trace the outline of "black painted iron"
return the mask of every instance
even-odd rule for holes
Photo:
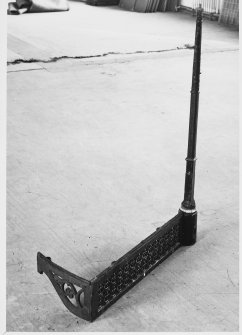
[[[77,276],[67,271],[51,261],[51,259],[38,252],[37,256],[38,272],[42,274],[44,272],[49,278],[65,306],[74,314],[88,321],[93,321],[118,299],[142,279],[159,264],[175,251],[181,244],[181,231],[182,213],[178,213],[174,218],[161,227],[126,254],[90,281]]]
[[[197,131],[199,100],[200,75],[201,55],[202,24],[202,10],[201,4],[197,11],[197,18],[195,38],[192,83],[190,105],[190,115],[189,126],[188,145],[186,163],[185,188],[184,193],[184,199],[179,210],[183,212],[183,245],[191,245],[196,242],[197,220],[197,215],[196,206],[194,198],[195,175],[196,155]]]
[[[131,250],[98,275],[91,280],[87,280],[72,273],[52,262],[50,257],[46,257],[38,251],[37,258],[37,268],[39,273],[45,273],[48,277],[53,285],[57,293],[68,310],[79,317],[92,322],[116,301],[142,279],[151,271],[173,253],[181,246],[188,246],[196,243],[197,217],[197,213],[194,198],[197,126],[199,95],[202,22],[202,10],[201,5],[197,10],[196,32],[194,52],[192,86],[191,93],[190,115],[187,158],[186,159],[186,172],[184,198],[177,215],[162,226]]]

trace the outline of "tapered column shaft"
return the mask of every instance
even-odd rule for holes
[[[184,199],[181,206],[181,210],[188,211],[195,211],[196,207],[194,197],[195,174],[196,156],[197,129],[199,98],[200,71],[201,53],[202,22],[202,10],[201,5],[197,10],[196,30],[195,39],[193,66],[192,83],[190,105],[190,118],[189,125],[188,146],[186,162],[185,188],[184,193]]]

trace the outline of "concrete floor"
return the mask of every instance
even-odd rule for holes
[[[70,13],[35,14],[9,17],[8,100],[7,194],[7,331],[238,331],[238,173],[238,33],[220,26],[215,22],[204,21],[200,108],[198,134],[196,189],[195,193],[198,211],[198,241],[196,245],[180,249],[124,296],[92,324],[74,316],[65,309],[46,276],[39,275],[36,270],[36,254],[39,250],[70,271],[90,279],[177,213],[183,194],[193,51],[189,49],[150,53],[146,51],[174,49],[179,45],[193,42],[194,18],[183,14],[141,14],[125,12],[116,8],[98,8],[72,2]],[[60,59],[65,56],[100,54],[113,51],[121,54],[87,59]],[[43,46],[44,53],[39,55],[40,62],[15,64],[17,59],[27,60],[35,57],[32,51]],[[59,29],[58,21],[68,15],[76,16],[76,21],[60,28],[66,35],[58,35]],[[58,18],[49,34],[45,33],[53,17]],[[74,9],[86,20],[80,19],[81,30],[76,32],[78,16]],[[72,32],[76,33],[83,43],[74,43]],[[30,52],[26,54],[23,46],[27,39]],[[60,58],[57,62],[50,61],[54,54]],[[104,28],[100,32],[104,45],[100,40],[99,30],[101,22]],[[126,41],[131,26],[135,29]],[[88,42],[86,36],[92,36],[93,43]],[[57,35],[62,46],[55,44]],[[116,22],[111,34],[108,30]],[[137,50],[147,52],[137,54]]]
[[[149,13],[145,14],[125,11],[118,7],[95,7],[76,2],[70,1],[70,12],[28,14],[16,16],[8,16],[8,61],[13,62],[19,59],[25,60],[38,59],[46,61],[51,59],[65,56],[72,57],[86,57],[96,55],[102,55],[106,53],[127,53],[140,51],[144,52],[182,48],[186,44],[194,44],[194,17],[184,14],[168,13]],[[204,27],[204,34],[203,49],[208,51],[238,49],[238,32],[220,26],[216,23],[207,21]]]

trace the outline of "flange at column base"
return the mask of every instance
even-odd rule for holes
[[[181,209],[180,208],[179,212],[182,213],[181,233],[181,245],[185,246],[189,246],[194,244],[196,243],[197,235],[197,211],[187,212],[186,212]]]

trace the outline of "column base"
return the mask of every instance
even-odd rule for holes
[[[181,231],[181,238],[180,236],[181,244],[184,246],[188,246],[192,245],[196,243],[197,235],[197,213],[196,209],[194,212],[194,210],[190,212],[186,211],[186,212],[181,209],[179,209],[179,212],[181,212],[183,216],[182,218]]]

